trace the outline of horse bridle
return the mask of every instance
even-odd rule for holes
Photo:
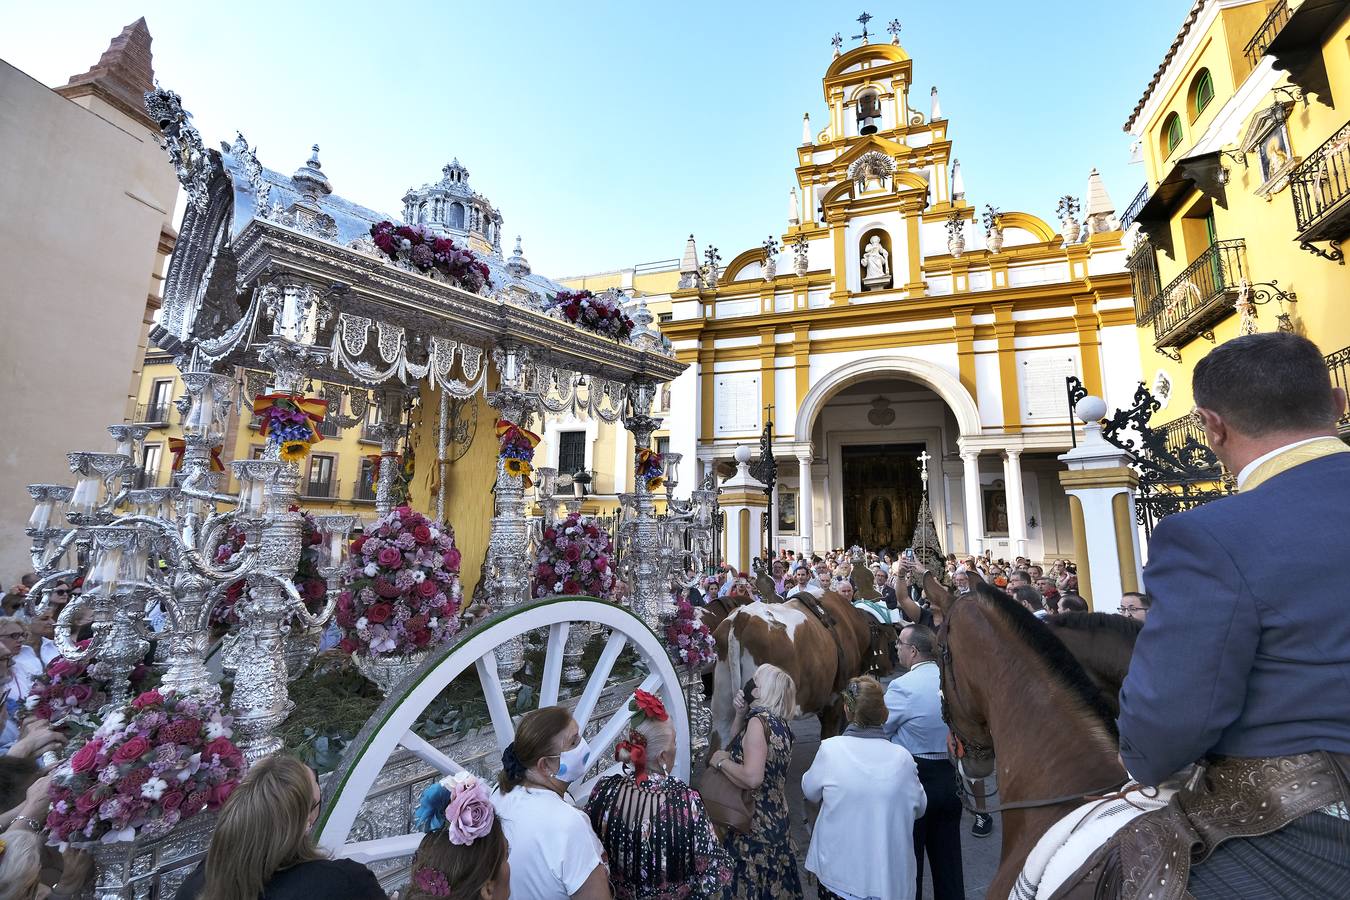
[[[956,694],[956,679],[952,667],[952,656],[948,639],[950,615],[944,613],[942,623],[938,630],[938,646],[944,683],[940,693],[941,715],[949,730],[947,745],[948,755],[957,773],[957,793],[963,808],[975,815],[987,815],[1008,810],[1039,808],[1099,799],[1117,790],[1129,781],[1128,777],[1100,789],[1044,799],[1018,801],[990,806],[984,802],[986,798],[997,797],[999,793],[995,776],[998,768],[991,763],[989,774],[984,776],[970,776],[965,767],[965,760],[991,761],[996,759],[994,747],[967,739],[957,728],[951,715],[947,698],[949,685],[951,694]],[[958,596],[954,602],[959,602],[962,598]]]

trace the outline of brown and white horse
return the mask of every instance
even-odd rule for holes
[[[866,616],[834,592],[826,592],[819,602],[834,624],[829,628],[799,599],[778,603],[757,602],[741,606],[728,615],[715,632],[718,655],[712,697],[713,725],[723,747],[735,736],[729,732],[734,718],[733,696],[753,674],[758,665],[768,663],[780,667],[794,679],[798,715],[814,714],[820,718],[822,739],[842,731],[842,705],[839,692],[849,679],[867,671],[871,661],[871,635]]]
[[[1002,849],[1000,865],[986,895],[990,898],[1007,898],[1032,849],[1048,829],[1087,797],[1104,793],[1123,783],[1126,775],[1118,760],[1118,735],[1111,710],[1081,665],[1043,622],[1003,593],[981,582],[969,593],[953,598],[929,577],[925,584],[931,598],[943,606],[944,620],[940,633],[940,662],[945,711],[965,776],[978,779],[989,776],[997,768],[999,806],[1023,805],[1002,811]]]

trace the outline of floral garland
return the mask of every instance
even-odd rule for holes
[[[609,298],[596,296],[591,290],[571,291],[563,290],[550,297],[545,311],[550,315],[564,320],[598,334],[620,340],[628,340],[636,324],[622,309],[620,305]]]
[[[244,756],[231,740],[231,720],[216,707],[192,698],[154,690],[139,695],[128,708],[108,715],[90,740],[58,767],[48,791],[52,806],[45,823],[53,840],[61,844],[100,841],[104,843],[159,837],[184,820],[223,804],[243,776]]]
[[[99,710],[109,703],[106,683],[89,672],[92,661],[77,662],[60,656],[49,663],[43,673],[35,677],[25,703],[26,717],[47,721],[52,727],[66,731],[70,737],[87,736],[97,729],[102,721]],[[147,666],[137,665],[130,674],[130,682],[133,690],[140,692],[151,673]],[[85,649],[90,642],[86,640],[77,643],[78,649]]]
[[[687,599],[681,597],[676,600],[677,615],[666,625],[666,637],[667,645],[676,652],[681,663],[693,670],[699,670],[716,661],[716,646],[714,637],[707,627],[698,619],[694,608]]]
[[[260,418],[260,434],[268,439],[269,446],[279,447],[279,457],[285,461],[296,462],[303,459],[308,453],[311,446],[323,439],[316,426],[324,420],[327,404],[325,400],[281,393],[255,396],[253,408],[254,415]]]
[[[297,569],[291,580],[311,614],[317,614],[323,609],[327,596],[327,582],[318,572],[320,549],[324,538],[312,514],[301,510],[301,554]],[[224,597],[211,611],[211,625],[235,626],[239,621],[236,606],[247,586],[245,579],[239,579],[227,586]],[[241,552],[247,538],[242,530],[231,527],[216,551],[215,565],[228,565],[236,553]],[[290,511],[299,511],[295,506]]]
[[[556,524],[544,529],[537,554],[533,574],[533,597],[579,595],[608,599],[616,583],[611,565],[613,546],[609,533],[596,525],[592,519],[573,512]]]
[[[535,448],[541,440],[538,435],[504,419],[497,419],[495,429],[499,444],[499,456],[508,475],[523,477],[523,488],[529,488],[532,484],[530,477]]]
[[[375,246],[396,262],[404,261],[423,274],[435,272],[475,293],[492,286],[489,268],[471,249],[457,246],[451,239],[438,237],[422,225],[396,225],[388,220],[371,225],[370,234]]]
[[[460,551],[454,545],[453,529],[435,522],[403,505],[370,526],[351,543],[351,567],[345,577],[347,587],[338,598],[336,618],[345,633],[339,648],[365,657],[408,654],[443,642],[458,632]]]
[[[664,462],[663,455],[648,448],[639,447],[636,452],[635,477],[646,479],[647,491],[657,491],[664,485]]]

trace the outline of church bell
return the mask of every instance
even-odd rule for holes
[[[881,117],[880,103],[877,95],[869,93],[862,96],[857,102],[857,120],[859,128],[859,134],[864,135],[875,134],[878,130],[878,123]]]

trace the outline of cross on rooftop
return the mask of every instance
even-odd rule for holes
[[[831,39],[831,43],[837,55],[839,53],[843,40],[840,33],[837,31]]]
[[[892,37],[893,43],[898,43],[898,36],[901,30],[901,22],[897,19],[893,19],[889,22],[886,30]]]
[[[853,36],[854,39],[861,39],[865,45],[868,41],[869,33],[867,29],[868,22],[873,18],[868,12],[863,12],[857,19],[862,25],[862,34]]]

